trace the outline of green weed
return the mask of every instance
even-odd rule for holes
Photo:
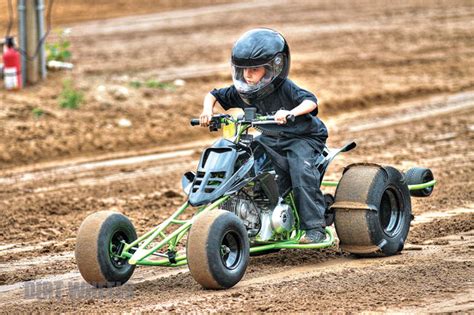
[[[35,119],[38,119],[45,114],[45,111],[42,109],[37,107],[33,109],[32,110],[32,114]]]
[[[46,45],[47,57],[47,61],[55,60],[58,61],[68,61],[72,56],[70,49],[70,42],[67,38],[70,33],[70,29],[63,30],[57,31],[59,37],[57,41],[53,43],[47,43]]]
[[[59,104],[61,108],[66,109],[78,109],[82,101],[84,96],[82,92],[79,91],[74,88],[71,80],[64,80],[63,83],[63,89],[59,97]]]
[[[134,80],[129,82],[129,85],[134,88],[140,88],[144,86],[144,87],[156,89],[162,89],[173,90],[175,89],[175,85],[171,83],[163,82],[154,79],[150,79],[148,80],[143,82],[143,81]]]
[[[136,88],[140,88],[142,86],[142,82],[135,80],[134,80],[129,83],[131,87]]]

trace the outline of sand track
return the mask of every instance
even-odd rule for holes
[[[472,236],[474,212],[472,197],[457,200],[453,190],[458,191],[457,181],[445,176],[454,168],[446,168],[445,161],[431,151],[422,152],[422,158],[416,155],[400,164],[396,156],[387,156],[381,148],[359,141],[359,148],[336,161],[333,172],[337,173],[345,164],[362,160],[369,154],[375,160],[400,167],[414,165],[431,158],[430,164],[440,182],[433,197],[426,199],[414,199],[415,219],[407,248],[402,255],[383,259],[354,259],[336,250],[314,251],[288,251],[253,259],[244,280],[234,289],[222,292],[202,292],[185,268],[174,270],[155,268],[139,268],[126,289],[134,297],[117,297],[131,310],[138,306],[141,311],[186,310],[217,311],[246,310],[278,311],[285,310],[301,311],[312,309],[312,301],[304,288],[308,286],[323,298],[332,291],[337,297],[338,305],[320,301],[317,305],[327,310],[384,310],[389,309],[426,310],[439,299],[453,299],[453,304],[442,304],[443,309],[470,310],[471,305],[465,294],[473,288],[466,275],[472,274]],[[37,167],[32,173],[17,171],[1,178],[4,187],[10,187],[11,191],[4,194],[5,201],[27,205],[30,199],[45,210],[44,219],[59,216],[58,223],[66,229],[60,237],[50,234],[46,223],[40,219],[33,230],[46,230],[41,242],[30,242],[14,245],[2,244],[0,278],[4,284],[0,288],[5,307],[15,309],[19,306],[32,310],[74,310],[77,303],[75,292],[88,292],[75,267],[72,252],[75,232],[81,220],[89,213],[108,206],[128,214],[141,231],[150,227],[149,218],[162,219],[183,199],[176,179],[179,173],[195,165],[197,156],[186,149],[176,153],[176,159],[165,152],[138,156],[73,164],[64,162],[64,166],[42,169]],[[442,120],[460,144],[470,138],[470,133],[462,133],[471,125],[464,123],[465,111],[473,113],[470,106],[415,119],[418,132],[423,133],[431,127],[425,121]],[[26,291],[31,289],[32,283],[69,283],[59,290],[60,301],[52,306],[48,297],[38,300],[23,297]],[[386,289],[379,287],[395,275],[402,283],[389,285],[394,291],[412,285],[407,278],[414,277],[418,291],[415,296],[401,295],[402,305],[395,299],[388,299],[382,294]],[[375,295],[370,298],[353,296],[357,280],[382,276],[382,284],[377,282],[370,291]],[[385,149],[397,150],[401,130],[411,130],[402,125],[413,125],[413,121],[402,120],[398,127],[384,135]],[[112,312],[117,306],[89,292],[93,300],[79,300],[80,308],[87,310],[98,310],[101,306]],[[75,216],[70,215],[68,209],[51,211],[51,206],[56,203],[68,207],[63,201],[70,194],[75,195]],[[417,113],[429,112],[439,96],[418,100]],[[295,293],[304,302],[296,303],[290,298],[279,298],[279,303],[271,302],[282,288],[290,288],[290,296]],[[342,114],[329,122],[330,130],[348,118],[359,120],[357,114]],[[446,157],[452,162],[461,162],[465,156],[454,151],[449,146]],[[358,130],[356,135],[368,138],[380,132],[377,127]],[[19,206],[10,218],[15,221],[23,216],[28,223],[28,211]],[[430,134],[436,143],[446,141],[442,136],[445,131],[441,128]],[[435,280],[420,275],[433,268],[441,272]],[[369,112],[374,118],[383,117],[388,108],[374,109]],[[346,135],[334,135],[332,145],[344,142]],[[337,282],[343,278],[342,285],[327,285],[321,279],[332,279]],[[457,257],[453,268],[446,270],[444,261],[451,259]],[[152,172],[164,165],[168,165],[168,172]],[[450,282],[442,289],[440,281],[449,276]],[[158,298],[147,299],[164,290],[168,292]],[[166,187],[156,188],[156,182],[167,182]],[[108,187],[108,193],[98,193],[99,187]],[[366,112],[360,112],[360,117],[370,121]],[[33,187],[23,198],[25,186]],[[215,304],[220,299],[231,301],[225,304]],[[161,199],[158,203],[154,199],[167,195],[172,198]],[[461,189],[459,198],[470,195]],[[461,284],[457,290],[454,285],[455,280]],[[147,301],[137,305],[136,300]],[[81,188],[81,181],[88,183]],[[412,108],[401,104],[400,108]],[[341,296],[347,296],[344,304]],[[203,145],[198,143],[195,150]],[[29,279],[34,282],[22,282]]]
[[[474,132],[474,64],[471,19],[474,9],[470,1],[349,2],[345,1],[279,1],[224,4],[108,20],[72,24],[75,70],[70,74],[52,76],[47,83],[16,94],[0,94],[0,262],[0,312],[138,311],[307,312],[332,311],[473,312],[473,265],[474,197],[472,176]],[[226,291],[204,291],[193,280],[186,268],[172,269],[139,267],[129,283],[121,288],[101,291],[90,288],[78,275],[73,255],[76,232],[83,219],[91,213],[105,209],[119,211],[130,217],[140,234],[162,221],[186,199],[180,188],[180,176],[187,170],[194,170],[201,150],[217,136],[188,125],[189,119],[199,114],[202,98],[207,91],[230,82],[227,63],[230,47],[238,34],[253,26],[257,17],[260,25],[278,28],[288,37],[293,51],[292,77],[297,83],[315,91],[320,99],[320,112],[330,131],[329,146],[334,147],[353,139],[358,143],[357,149],[339,157],[327,172],[326,180],[338,180],[344,167],[350,163],[371,162],[392,165],[402,170],[418,165],[432,168],[438,182],[433,195],[425,199],[412,199],[414,218],[405,250],[400,255],[377,259],[357,259],[335,248],[321,251],[288,250],[266,256],[252,258],[244,279],[233,289]],[[77,111],[66,111],[56,108],[62,79],[72,77],[85,95],[86,103]],[[169,89],[131,88],[131,79],[146,80],[152,78],[162,80],[186,79],[186,86]],[[115,100],[110,91],[118,86],[129,88],[129,96],[124,100]],[[31,110],[39,105],[47,113],[39,118],[32,117]],[[133,127],[120,127],[116,122],[123,117],[129,119]]]

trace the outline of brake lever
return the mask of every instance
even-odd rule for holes
[[[213,116],[213,118],[209,123],[209,128],[210,132],[214,132],[218,131],[221,127],[222,123],[221,124],[220,118],[216,119],[215,120]]]
[[[288,115],[286,117],[287,124],[294,124],[295,122],[296,116],[292,114]]]

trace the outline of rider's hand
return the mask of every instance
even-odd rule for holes
[[[292,113],[290,111],[286,110],[279,110],[275,113],[274,117],[275,121],[279,124],[286,124],[287,122],[286,118],[288,115],[292,115]]]
[[[202,127],[206,127],[210,125],[209,124],[213,115],[212,111],[206,111],[204,110],[201,114],[199,118],[200,120],[200,124]]]

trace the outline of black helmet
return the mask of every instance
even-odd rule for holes
[[[263,98],[271,93],[280,86],[287,77],[289,72],[290,62],[290,52],[287,42],[281,34],[273,30],[264,28],[258,28],[249,31],[242,35],[238,41],[233,46],[231,59],[232,67],[232,73],[234,85],[242,99],[249,104],[255,101]],[[250,83],[245,80],[244,75],[245,68],[265,67],[265,73],[258,83]]]

